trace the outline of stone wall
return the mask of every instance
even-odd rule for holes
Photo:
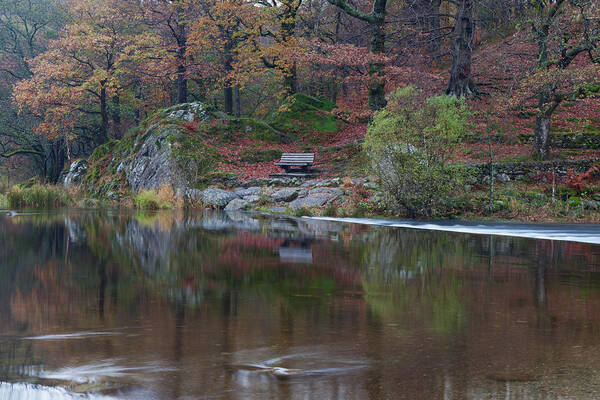
[[[582,173],[588,170],[591,166],[600,162],[600,159],[570,160],[535,162],[512,162],[494,163],[495,176],[505,178],[502,180],[525,180],[530,179],[542,173],[552,173],[553,169],[556,175],[560,177],[567,175],[569,169],[578,173]],[[477,170],[476,174],[482,179],[489,176],[489,164],[477,164],[472,166]]]
[[[600,149],[600,134],[594,133],[584,133],[581,132],[577,133],[552,133],[550,139],[550,145],[552,148],[575,149]],[[519,137],[521,143],[533,143],[534,138],[533,134],[521,134]]]

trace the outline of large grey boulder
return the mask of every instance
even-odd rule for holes
[[[176,193],[176,198],[181,198],[195,202],[196,201],[198,201],[202,199],[202,192],[204,192],[200,189],[189,189],[181,190],[183,189],[178,189]]]
[[[302,198],[297,199],[291,202],[289,205],[290,208],[311,207],[318,207],[322,206],[327,203],[328,199],[321,197],[313,196],[309,196]]]
[[[201,200],[204,204],[210,206],[217,208],[224,208],[233,200],[239,198],[235,193],[226,191],[221,189],[207,189],[202,192]]]
[[[245,209],[246,207],[249,203],[243,199],[235,198],[229,202],[225,208],[226,211],[236,211]]]
[[[114,171],[118,174],[123,173],[131,190],[135,193],[142,189],[156,189],[165,184],[170,185],[177,190],[189,188],[195,182],[190,182],[194,176],[195,171],[206,161],[200,157],[182,160],[179,141],[186,136],[177,124],[160,122],[149,127],[145,133],[137,136],[132,144],[119,148],[118,158],[119,162]],[[207,121],[217,116],[208,105],[197,102],[177,105],[163,111],[162,118],[177,119],[188,121]]]
[[[66,187],[79,185],[85,176],[87,172],[88,166],[88,162],[82,158],[81,160],[77,160],[71,163],[69,170],[64,179],[64,186]]]
[[[335,188],[331,188],[321,187],[309,191],[306,197],[296,199],[289,204],[290,208],[311,207],[319,207],[324,205],[334,200],[343,194],[342,190]]]
[[[247,202],[248,203],[257,203],[260,199],[261,198],[260,195],[251,195],[243,197],[243,200]]]
[[[309,195],[318,195],[331,197],[332,199],[343,194],[343,190],[336,188],[332,188],[322,187],[324,188],[319,188],[313,189],[309,191]]]
[[[362,185],[365,189],[374,190],[378,190],[380,187],[380,185],[375,182],[366,182]]]
[[[274,192],[271,196],[272,201],[275,202],[288,202],[293,200],[298,197],[298,193],[296,189],[290,188],[285,188]]]
[[[262,187],[250,187],[248,188],[240,188],[236,190],[235,191],[235,195],[236,194],[240,197],[244,198],[244,197],[256,195],[260,195],[262,191]]]
[[[200,102],[193,102],[189,103],[179,104],[165,110],[167,117],[173,119],[178,119],[183,120],[189,122],[196,121],[200,120],[201,121],[207,120],[213,116],[212,110],[207,106]]]
[[[164,184],[170,184],[176,188],[185,187],[186,183],[181,173],[180,168],[172,154],[172,149],[171,144],[168,138],[170,133],[177,133],[177,131],[169,129],[156,129],[146,136],[146,137],[138,153],[124,169],[129,184],[133,192],[137,192],[141,189],[154,189],[158,188]]]

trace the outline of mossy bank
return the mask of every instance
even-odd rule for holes
[[[282,152],[276,149],[269,148],[269,144],[279,144],[306,139],[310,135],[310,142],[316,143],[337,132],[340,126],[344,124],[332,111],[335,105],[327,101],[304,95],[296,95],[289,98],[278,108],[261,119],[245,118],[232,118],[200,102],[183,104],[161,110],[130,131],[120,140],[113,140],[97,148],[89,158],[81,185],[92,197],[117,201],[134,196],[142,190],[156,190],[165,185],[170,185],[178,196],[189,197],[193,190],[216,184],[232,184],[239,178],[238,174],[223,167],[228,161],[222,152],[241,137],[255,141],[255,147],[241,152],[238,159],[247,162],[265,162],[275,160]]]

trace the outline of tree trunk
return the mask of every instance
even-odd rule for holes
[[[287,45],[294,38],[296,26],[297,11],[301,3],[300,1],[283,1],[282,3],[285,11],[281,14],[281,18],[280,20],[282,44]],[[297,85],[297,68],[296,63],[294,60],[292,64],[289,68],[285,64],[285,63],[280,66],[280,70],[284,73],[284,89],[287,96],[297,93],[298,88]]]
[[[50,164],[47,170],[46,178],[48,182],[55,183],[59,183],[58,181],[64,167],[66,157],[65,154],[65,145],[63,140],[56,140],[52,145],[51,155],[49,158]]]
[[[385,51],[385,22],[386,6],[387,0],[375,0],[373,6],[372,19],[370,22],[370,52],[376,55],[384,55]],[[380,62],[371,62],[369,66],[369,106],[371,110],[378,110],[386,107],[385,90],[385,85],[384,64]]]
[[[290,69],[284,68],[283,70],[284,76],[285,74],[284,81],[284,89],[287,96],[293,95],[293,94],[297,93],[298,88],[297,85],[297,69],[295,61]]]
[[[135,93],[135,97],[137,105],[134,114],[134,120],[137,126],[141,121],[142,115],[142,111],[140,105],[142,97],[141,91],[141,87],[137,87]]]
[[[370,53],[377,56],[381,56],[385,55],[385,43],[386,37],[385,26],[386,10],[387,0],[374,0],[373,5],[372,12],[368,14],[361,12],[348,2],[344,0],[326,0],[330,3],[337,6],[351,16],[366,22],[369,24],[370,35],[369,42],[369,49]],[[370,61],[368,70],[369,76],[368,88],[369,92],[369,106],[371,110],[378,110],[386,106],[385,93],[385,80],[384,63],[380,61]]]
[[[121,127],[120,98],[118,94],[114,96],[113,101],[112,119],[113,121],[113,138],[117,139],[121,139],[122,136]]]
[[[235,84],[234,88],[233,99],[234,116],[238,118],[241,117],[241,107],[240,86]]]
[[[100,91],[100,109],[101,123],[99,136],[98,141],[99,145],[106,143],[108,139],[108,134],[109,122],[107,102],[107,96],[106,89],[103,85]]]
[[[224,97],[225,113],[232,115],[233,113],[233,84],[231,75],[233,70],[233,58],[231,55],[231,51],[226,45],[225,52],[225,61],[224,65],[227,76],[224,87]],[[229,42],[231,43],[231,38]]]
[[[186,61],[187,37],[185,27],[182,23],[178,23],[178,29],[177,40],[178,46],[176,60],[177,58],[177,103],[186,103],[188,96],[188,89],[187,74]]]
[[[452,66],[450,70],[450,77],[448,86],[446,90],[446,94],[458,97],[468,97],[474,94],[476,90],[472,80],[471,65],[473,40],[475,31],[475,25],[473,19],[473,0],[462,0],[459,7],[453,32],[452,49]]]
[[[436,57],[440,54],[440,29],[441,25],[440,16],[440,12],[441,0],[431,0],[431,10],[430,25],[429,27],[432,31],[429,44],[430,50],[433,56]]]
[[[549,143],[551,122],[549,117],[545,115],[540,116],[536,117],[536,122],[534,134],[534,150],[536,155],[539,159],[544,160],[548,158],[549,154]]]
[[[232,115],[233,113],[233,88],[230,86],[226,86],[224,89],[224,106],[225,104],[224,110],[226,114]]]
[[[329,83],[329,99],[334,103],[338,102],[337,101],[337,97],[338,87],[334,77]]]
[[[186,70],[186,66],[180,63],[177,67],[177,103],[187,103],[187,87]]]

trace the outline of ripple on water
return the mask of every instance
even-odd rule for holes
[[[108,336],[119,335],[122,333],[116,332],[75,332],[77,333],[59,334],[54,334],[38,336],[30,337],[26,337],[22,339],[26,340],[60,340],[77,339],[81,339],[99,336]]]
[[[153,362],[130,366],[120,365],[119,360],[113,359],[106,359],[93,364],[65,367],[52,371],[44,370],[40,371],[38,377],[45,379],[58,380],[79,383],[95,383],[111,379],[132,377],[139,378],[145,373],[157,373],[171,371],[176,369]]]
[[[365,360],[347,359],[341,354],[336,354],[327,351],[320,346],[316,346],[312,348],[304,348],[288,349],[295,350],[289,354],[273,356],[272,349],[257,349],[253,351],[242,351],[233,357],[237,359],[232,366],[235,371],[246,379],[253,373],[263,374],[265,373],[273,376],[279,379],[285,379],[293,377],[314,377],[331,375],[348,374],[369,367]],[[246,362],[250,357],[261,359],[264,361],[252,362]]]
[[[70,392],[63,388],[59,387],[50,387],[41,385],[25,383],[14,383],[0,382],[0,399],[5,400],[69,400],[73,399],[106,400],[118,399],[115,397],[98,394],[82,394]]]

